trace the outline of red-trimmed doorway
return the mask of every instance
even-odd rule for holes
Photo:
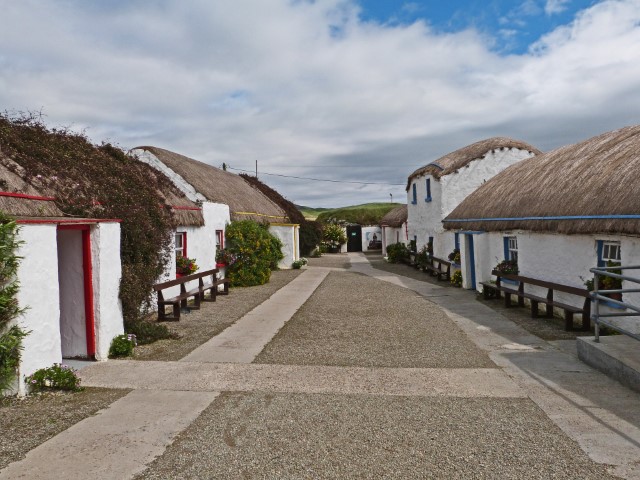
[[[96,351],[96,341],[94,311],[92,272],[91,233],[89,225],[77,225],[59,225],[57,233],[58,267],[58,274],[60,294],[60,326],[62,358],[83,358],[94,359]]]

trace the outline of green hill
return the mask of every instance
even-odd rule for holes
[[[327,208],[315,208],[306,206],[296,205],[296,206],[307,220],[316,220],[317,216],[322,213],[331,209]]]
[[[345,207],[334,209],[328,209],[317,216],[317,221],[325,223],[331,221],[344,221],[348,223],[354,223],[362,225],[378,225],[383,216],[393,209],[402,204],[396,203],[369,203],[365,204]]]

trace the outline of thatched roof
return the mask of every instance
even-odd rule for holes
[[[382,226],[387,226],[397,228],[402,226],[407,220],[408,212],[406,204],[397,207],[389,212],[381,219],[380,224]]]
[[[408,177],[407,190],[410,188],[411,182],[414,178],[428,174],[432,175],[437,178],[456,172],[473,161],[481,159],[485,157],[487,153],[495,150],[514,149],[525,150],[537,155],[542,152],[528,143],[504,137],[494,137],[477,142],[450,153],[416,170]]]
[[[150,146],[141,146],[132,150],[143,150],[151,153],[172,170],[179,175],[209,201],[229,205],[232,220],[252,220],[271,223],[288,222],[285,212],[258,190],[250,185],[239,176],[185,156],[161,148]]]
[[[613,233],[640,234],[640,125],[625,128],[597,136],[580,143],[563,147],[528,159],[511,166],[485,183],[462,202],[444,221],[445,228],[452,229],[495,231],[518,229],[567,233]]]
[[[10,159],[0,150],[0,193],[0,211],[17,218],[34,217],[59,217],[64,216],[62,212],[56,205],[49,192],[39,189],[28,183],[20,175],[22,168]]]

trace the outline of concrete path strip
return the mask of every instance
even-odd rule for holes
[[[30,451],[25,459],[11,464],[0,472],[0,480],[27,479],[31,480],[50,479],[80,480],[93,479],[109,479],[120,480],[130,478],[144,469],[145,465],[161,454],[179,432],[183,430],[218,396],[218,392],[204,392],[146,391],[140,390],[131,393],[115,402],[108,408],[82,421]]]
[[[278,291],[270,298],[258,306],[218,335],[196,349],[180,361],[189,362],[216,363],[220,362],[241,363],[251,363],[264,347],[307,300],[313,293],[326,277],[330,270],[325,268],[313,268],[306,270],[284,288]]]
[[[258,391],[288,393],[318,393],[417,396],[525,398],[525,394],[508,376],[498,369],[468,368],[458,369],[436,368],[385,368],[239,364],[201,364],[185,362],[163,362],[115,361],[98,364],[80,371],[84,385],[93,387],[201,391]]]

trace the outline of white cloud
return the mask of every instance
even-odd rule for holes
[[[152,0],[103,4],[97,1],[72,0],[54,5],[32,0],[5,5],[0,26],[0,109],[43,109],[51,123],[88,128],[88,134],[97,141],[108,138],[128,147],[152,143],[220,166],[223,161],[235,167],[251,169],[256,158],[263,172],[368,181],[402,183],[414,168],[462,146],[490,135],[512,135],[544,149],[579,140],[630,123],[638,123],[640,64],[640,10],[639,0],[605,0],[579,14],[576,21],[545,36],[527,54],[502,56],[490,50],[490,40],[472,30],[438,35],[426,24],[388,25],[360,22],[358,6],[352,0],[238,0],[231,2]],[[264,176],[265,180],[297,202],[315,205],[336,205],[402,197],[404,188],[307,183]]]
[[[570,0],[547,0],[544,7],[544,11],[546,15],[551,15],[561,13],[567,9],[567,4],[570,3]]]

